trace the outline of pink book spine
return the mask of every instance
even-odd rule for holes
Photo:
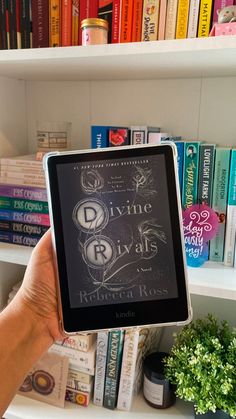
[[[212,25],[217,22],[218,22],[218,17],[217,10],[221,10],[223,8],[227,6],[233,5],[234,4],[234,0],[216,0],[214,1],[213,12],[213,18]]]
[[[120,32],[120,27],[121,9],[121,0],[114,0],[113,3],[112,23],[111,44],[112,43],[117,43],[119,42]]]
[[[167,0],[161,0],[160,3],[160,8],[159,21],[158,36],[158,40],[164,40],[165,38],[165,28],[166,18],[167,4]]]

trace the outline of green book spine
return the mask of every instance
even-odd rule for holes
[[[226,229],[225,233],[224,256],[224,263],[226,266],[233,267],[234,265],[235,240],[236,236],[236,149],[231,150],[231,158],[229,174],[229,186],[228,191],[227,212]]]
[[[219,220],[219,225],[218,230],[215,237],[210,241],[210,245],[209,260],[219,262],[223,262],[224,252],[225,223],[226,218],[227,200],[228,190],[229,174],[230,160],[231,150],[228,148],[217,147],[215,155],[215,162],[213,182],[212,205],[212,209],[217,213]]]
[[[184,171],[183,182],[182,201],[182,205],[184,209],[188,208],[193,205],[197,203],[198,181],[199,156],[200,142],[186,142],[184,149]]]
[[[0,209],[11,210],[21,211],[24,212],[41,213],[48,214],[48,203],[46,202],[30,200],[20,199],[1,196],[0,199]]]
[[[119,383],[121,364],[122,359],[123,345],[124,331],[117,330],[109,332],[107,359],[105,382],[103,406],[110,409],[115,409],[117,401]]]

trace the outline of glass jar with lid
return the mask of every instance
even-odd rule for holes
[[[106,44],[108,41],[108,23],[106,20],[98,18],[86,18],[88,19],[83,19],[81,23],[82,35],[82,45],[87,45]]]

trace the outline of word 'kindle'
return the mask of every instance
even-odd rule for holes
[[[61,321],[65,332],[69,333],[107,329],[149,325],[183,324],[189,321],[191,316],[190,300],[187,289],[185,260],[182,233],[175,146],[167,143],[163,145],[130,147],[58,153],[49,153],[44,160],[44,165],[46,174],[50,213],[57,268]]]

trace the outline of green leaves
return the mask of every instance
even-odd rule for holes
[[[236,419],[236,333],[235,329],[231,328],[226,321],[219,322],[214,316],[209,314],[205,319],[199,319],[184,327],[180,333],[175,336],[175,340],[170,355],[165,361],[165,373],[172,383],[176,385],[176,393],[179,398],[194,402],[195,409],[197,413],[205,413],[209,410],[215,412],[216,409],[221,409]]]

